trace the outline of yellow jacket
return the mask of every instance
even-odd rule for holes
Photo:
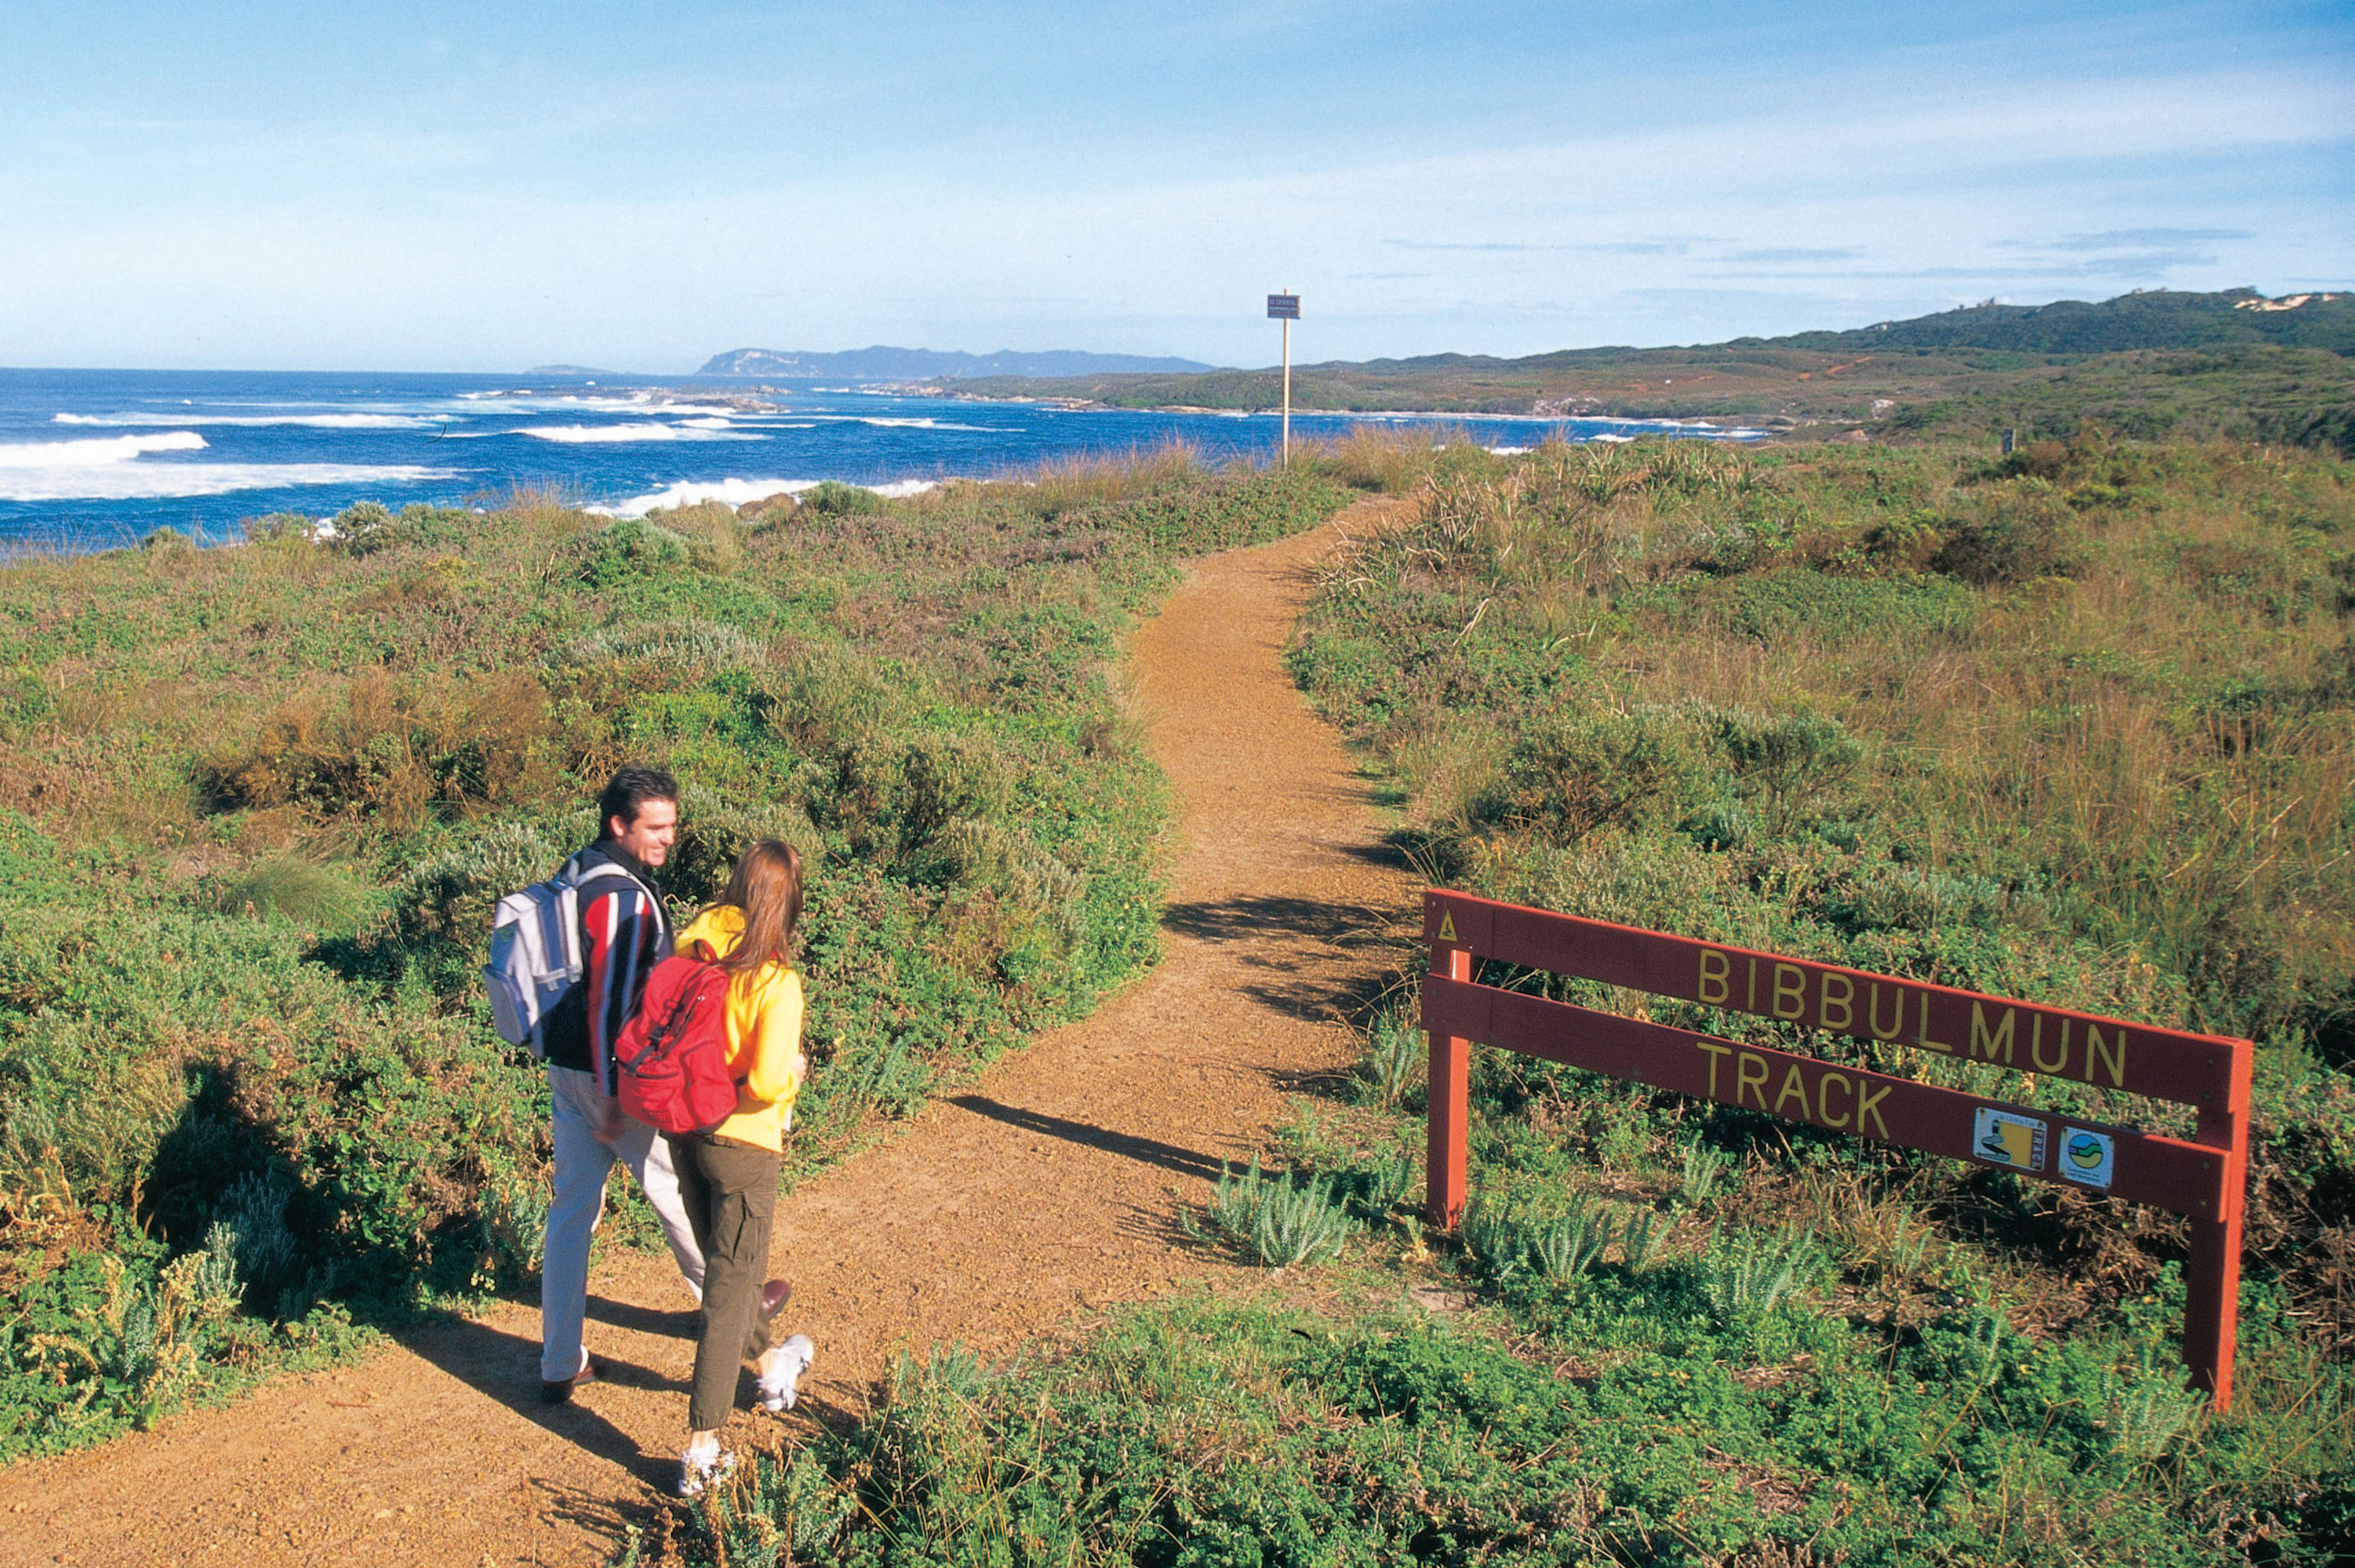
[[[801,1088],[800,1062],[804,1002],[800,976],[788,965],[772,962],[752,974],[736,976],[730,985],[725,1032],[730,1076],[738,1080],[738,1109],[712,1135],[782,1153],[783,1135],[792,1125],[792,1108]],[[722,906],[703,913],[678,935],[677,948],[684,954],[699,940],[721,958],[734,951],[741,936],[743,915],[737,908]]]

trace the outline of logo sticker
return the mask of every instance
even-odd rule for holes
[[[2114,1138],[2109,1135],[2075,1127],[2066,1127],[2062,1137],[2060,1157],[2056,1164],[2057,1172],[2071,1181],[2099,1188],[2108,1188],[2114,1179],[2115,1156]]]
[[[1443,918],[1435,939],[1443,943],[1457,943],[1459,939],[1453,923],[1452,912],[1443,910]]]
[[[2041,1119],[2018,1115],[1987,1107],[1979,1107],[1975,1114],[1973,1146],[1975,1156],[1989,1163],[2030,1171],[2042,1169],[2045,1156],[2046,1126]]]

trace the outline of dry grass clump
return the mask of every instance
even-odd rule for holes
[[[1151,448],[1117,453],[1075,453],[1046,459],[1034,465],[1007,469],[988,476],[991,486],[1018,488],[1025,493],[1018,502],[1036,515],[1047,517],[1199,484],[1212,475],[1199,448],[1188,442],[1172,439]]]
[[[373,670],[348,682],[332,695],[314,691],[273,708],[250,745],[218,754],[201,770],[200,787],[218,808],[297,806],[320,817],[370,816],[394,831],[412,829],[432,815],[453,815],[545,798],[560,784],[546,690],[530,676],[519,673],[462,680],[400,679]]]

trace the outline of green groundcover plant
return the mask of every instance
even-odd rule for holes
[[[1984,448],[1550,446],[1518,456],[1365,441],[1329,460],[1412,497],[1330,560],[1293,653],[1303,685],[1359,743],[1401,815],[1397,843],[1432,882],[1593,916],[2167,1024],[2250,1035],[2260,1043],[2236,1403],[2222,1416],[2187,1391],[2177,1358],[2184,1232],[2160,1213],[1483,1049],[1473,1061],[1474,1202],[1455,1235],[1424,1236],[1408,1157],[1423,1105],[1407,911],[1393,982],[1365,997],[1363,1061],[1181,1228],[1206,1254],[1269,1269],[1267,1286],[1112,1315],[1081,1343],[988,1369],[954,1351],[901,1364],[872,1418],[780,1442],[734,1484],[632,1544],[639,1560],[743,1563],[2325,1563],[2355,1552],[2355,1300],[2345,1289],[2355,1232],[2355,469],[2325,455],[2231,443],[2138,444],[2089,429],[2002,457]],[[1957,1064],[1879,1065],[2179,1132],[2169,1107]],[[1847,1046],[1650,997],[1658,1019],[1829,1055]],[[1625,1009],[1640,999],[1497,969],[1487,977]]]
[[[734,511],[715,504],[615,522],[534,494],[486,510],[354,506],[325,534],[301,517],[259,519],[242,548],[200,550],[165,532],[135,550],[10,563],[0,577],[0,1459],[82,1444],[350,1346],[452,1296],[524,1285],[534,1268],[545,1201],[545,1083],[491,1031],[474,977],[495,900],[550,870],[594,828],[584,803],[620,761],[656,760],[682,779],[684,828],[667,877],[682,907],[709,896],[751,837],[791,837],[815,866],[805,929],[814,1076],[793,1167],[818,1166],[1040,1025],[1074,1016],[1156,954],[1155,839],[1167,803],[1124,703],[1118,655],[1126,628],[1174,582],[1181,556],[1272,539],[1319,522],[1355,493],[1317,472],[1214,471],[1179,450],[885,500],[839,485]]]

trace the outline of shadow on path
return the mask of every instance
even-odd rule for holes
[[[1188,1176],[1215,1179],[1221,1168],[1220,1162],[1198,1152],[1148,1138],[1115,1132],[1099,1126],[1013,1106],[975,1093],[949,1096],[949,1103],[983,1116],[1035,1133],[1114,1154]]]
[[[1204,941],[1220,942],[1282,935],[1306,937],[1345,949],[1366,944],[1386,942],[1400,918],[1398,912],[1378,906],[1280,896],[1245,896],[1216,901],[1170,903],[1164,909],[1163,928]]]
[[[548,1405],[541,1401],[538,1379],[539,1341],[477,1322],[463,1320],[440,1324],[402,1339],[405,1348],[458,1381],[547,1432],[622,1468],[650,1486],[662,1488],[671,1480],[675,1456],[646,1454],[637,1440],[590,1408],[586,1394],[561,1405]],[[686,1383],[602,1351],[598,1356],[602,1381],[624,1387],[677,1391],[684,1399]]]

